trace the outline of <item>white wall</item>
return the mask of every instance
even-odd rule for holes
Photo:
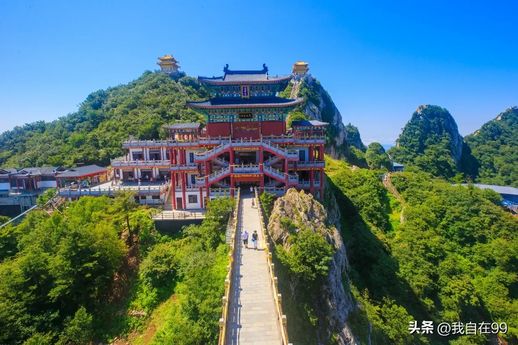
[[[197,209],[201,208],[200,194],[199,191],[195,191],[197,192],[186,192],[186,209]],[[196,197],[197,202],[195,203],[189,203],[189,195],[195,195]],[[182,192],[176,192],[174,197],[183,198]],[[177,206],[181,205],[179,205],[176,206],[179,208],[182,208]]]
[[[37,183],[37,187],[40,188],[56,188],[57,186],[57,182],[55,181],[38,181]]]

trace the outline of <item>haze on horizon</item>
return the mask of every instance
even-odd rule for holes
[[[459,1],[454,3],[438,0],[431,3],[366,1],[318,2],[307,1],[263,2],[259,3],[202,1],[189,3],[118,1],[106,2],[98,1],[0,2],[0,17],[0,133],[15,126],[40,120],[51,121],[74,111],[90,92],[132,81],[146,70],[154,70],[157,56],[172,52],[188,75],[219,75],[227,62],[232,68],[255,69],[266,63],[273,74],[287,74],[296,59],[310,62],[310,71],[325,87],[341,112],[344,122],[357,125],[365,143],[376,141],[386,144],[393,143],[419,104],[435,104],[447,108],[457,121],[461,135],[469,134],[510,106],[518,105],[518,30],[515,24],[518,3],[511,1]]]

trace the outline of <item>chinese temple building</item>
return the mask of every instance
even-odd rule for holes
[[[308,73],[309,69],[309,64],[306,62],[300,61],[298,61],[294,63],[292,70],[293,75],[296,76],[302,76]]]
[[[166,127],[169,134],[168,140],[156,141],[128,141],[123,144],[128,154],[122,159],[111,161],[116,175],[123,183],[128,181],[169,183],[170,193],[166,199],[173,209],[187,209],[204,208],[207,201],[215,197],[228,195],[233,196],[237,187],[247,188],[256,187],[261,191],[283,194],[290,187],[306,190],[320,198],[323,194],[325,129],[328,124],[317,121],[294,121],[290,130],[286,125],[287,113],[304,100],[300,99],[285,99],[277,96],[287,85],[293,76],[270,76],[265,64],[261,70],[230,70],[227,64],[221,77],[199,77],[198,80],[210,90],[211,98],[200,102],[188,102],[188,106],[204,115],[206,122],[204,128],[198,123],[177,123]]]
[[[177,73],[180,66],[179,65],[177,60],[171,55],[167,54],[162,57],[159,57],[158,60],[157,64],[159,65],[162,72],[172,75]]]

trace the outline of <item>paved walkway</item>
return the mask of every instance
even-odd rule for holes
[[[227,344],[234,345],[280,345],[282,341],[280,328],[278,323],[268,269],[267,262],[260,226],[259,214],[257,208],[252,208],[252,195],[243,195],[240,200],[241,204],[237,230],[239,235],[245,228],[249,233],[249,250],[241,246],[236,253],[237,257],[230,300],[229,320],[227,331]],[[251,235],[255,229],[259,235],[259,246],[257,251],[252,248]]]

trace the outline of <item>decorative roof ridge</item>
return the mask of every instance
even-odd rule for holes
[[[229,68],[229,64],[226,64],[223,69],[223,73],[224,71],[225,75],[227,74],[268,74],[268,67],[263,62],[262,68],[263,66],[262,70],[230,70]]]

